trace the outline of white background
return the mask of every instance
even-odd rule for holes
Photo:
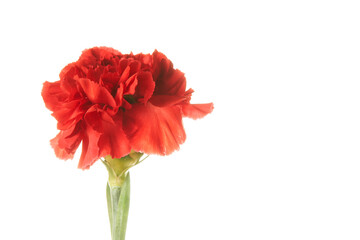
[[[77,169],[79,154],[71,161],[57,160],[48,142],[57,134],[56,122],[45,107],[40,94],[43,81],[58,81],[58,74],[66,64],[77,60],[83,49],[95,46],[110,46],[124,53],[151,53],[155,48],[166,54],[176,67],[186,73],[188,86],[195,89],[192,103],[214,102],[215,108],[212,114],[201,120],[183,119],[188,138],[180,151],[166,157],[152,156],[131,170],[131,203],[126,240],[145,239],[167,240],[200,239],[252,240],[274,239],[278,240],[299,239],[360,239],[360,18],[358,1],[183,1],[34,1],[3,1],[0,5],[0,82],[1,115],[0,174],[0,239],[44,239],[49,240],[110,239],[105,194],[107,172],[99,161],[88,172]]]

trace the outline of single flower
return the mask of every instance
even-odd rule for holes
[[[153,54],[123,54],[111,48],[101,47],[95,47],[84,51],[77,61],[66,66],[60,73],[60,80],[53,82],[45,82],[42,91],[42,96],[47,107],[58,122],[57,127],[60,131],[58,135],[50,141],[58,158],[65,159],[71,159],[82,141],[82,151],[79,162],[78,167],[82,169],[87,169],[96,161],[102,157],[122,158],[133,151],[149,154],[167,155],[179,149],[179,145],[184,142],[186,137],[182,122],[182,117],[189,117],[195,119],[203,117],[213,110],[213,104],[190,104],[193,89],[186,89],[186,78],[182,72],[174,68],[172,62],[163,54],[155,50]]]

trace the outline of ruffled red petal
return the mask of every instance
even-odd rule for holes
[[[121,56],[122,54],[118,51],[112,48],[106,47],[94,47],[94,48],[83,50],[82,54],[77,62],[79,66],[86,65],[95,65],[99,63],[105,59],[109,59],[113,56],[116,55]]]
[[[130,66],[127,66],[122,72],[122,73],[119,80],[120,83],[124,82],[129,78],[130,74]],[[127,65],[127,60],[126,63]]]
[[[101,157],[99,154],[98,142],[101,134],[90,127],[85,124],[84,135],[82,145],[82,151],[78,165],[78,168],[83,169],[89,169],[92,164]]]
[[[138,84],[138,78],[137,80],[136,75],[133,75],[124,82],[124,90],[123,94],[126,95],[133,95],[135,92],[136,87]]]
[[[198,119],[203,117],[212,112],[214,108],[213,103],[210,103],[206,104],[186,104],[182,105],[182,112],[185,117],[188,117],[194,119]]]
[[[101,109],[98,105],[93,105],[86,113],[84,118],[87,124],[88,128],[92,128],[89,130],[94,130],[100,134],[96,134],[98,140],[97,145],[93,147],[98,149],[98,155],[101,156],[111,155],[114,158],[120,158],[130,153],[131,147],[127,138],[123,130],[122,123],[122,112],[118,112],[115,116],[111,116],[106,110]]]
[[[60,85],[60,81],[58,81],[51,83],[46,81],[43,85],[42,94],[43,99],[47,108],[52,111],[56,111],[56,110],[61,108],[63,102],[68,98],[68,94],[61,89]]]
[[[158,78],[162,78],[164,74],[166,74],[170,68],[173,68],[172,62],[162,53],[155,50],[152,55],[153,57],[152,67],[153,77],[156,82]]]
[[[146,105],[138,104],[134,104],[132,108],[124,113],[124,130],[130,141],[132,148],[136,151],[145,152],[148,154],[154,154],[167,155],[179,149],[179,145],[185,141],[186,137],[183,127],[181,110],[179,106],[163,107],[157,107],[148,102]]]
[[[89,108],[84,117],[85,120],[87,124],[93,128],[95,130],[102,133],[103,131],[104,133],[104,125],[106,124],[110,124],[114,126],[115,124],[114,120],[112,118],[107,111],[103,110],[99,105],[93,105],[93,106]]]
[[[113,90],[115,86],[117,86],[119,79],[119,74],[116,72],[111,72],[103,71],[105,72],[101,74],[99,82],[101,83],[99,84],[105,87],[105,88],[109,90],[110,94],[112,89]]]
[[[63,68],[59,76],[60,76],[61,90],[68,94],[70,98],[74,97],[78,92],[78,85],[76,81],[74,79],[75,76],[80,77],[84,77],[85,75],[76,65],[75,63],[72,63],[67,65],[67,66]]]
[[[80,130],[80,125],[74,125],[72,128],[65,130],[60,131],[58,135],[50,141],[51,146],[54,148],[55,153],[58,158],[63,159],[72,159],[82,139],[82,133]]]
[[[150,100],[152,104],[157,105],[155,106],[161,107],[170,106],[180,104],[187,104],[189,103],[191,99],[191,95],[194,91],[194,90],[190,88],[184,94],[180,95],[158,95],[152,96]]]
[[[65,130],[69,128],[73,125],[75,124],[82,119],[83,115],[85,112],[83,108],[84,100],[80,99],[64,103],[58,110],[54,111],[52,115],[56,118],[58,122],[57,127],[60,130]]]
[[[155,51],[153,54],[154,58],[153,69],[153,77],[156,84],[154,95],[176,95],[181,96],[185,93],[186,87],[186,79],[183,73],[179,69],[174,69],[171,60],[167,59],[165,55],[159,52]]]
[[[104,104],[108,105],[112,107],[116,107],[116,103],[113,97],[105,87],[103,87],[96,83],[88,79],[84,78],[77,79],[84,92],[90,101],[95,104]]]
[[[156,94],[178,95],[182,95],[185,93],[186,87],[186,80],[184,75],[185,74],[178,70],[171,69],[162,79],[158,79],[156,90]]]
[[[131,76],[139,72],[141,67],[141,63],[138,61],[132,61],[132,63],[131,61],[129,65],[130,67],[130,71],[129,75]]]
[[[100,136],[98,144],[100,153],[100,156],[105,156],[110,155],[114,158],[120,158],[130,153],[131,147],[128,139],[124,132],[123,128],[122,119],[123,119],[122,112],[119,112],[114,120],[114,124],[110,124],[109,122],[104,122],[103,134]]]
[[[158,106],[159,107],[164,107],[176,105],[181,103],[187,100],[187,98],[183,96],[161,95],[151,96],[150,102],[154,105]]]
[[[146,103],[151,97],[154,91],[155,87],[155,82],[153,81],[152,74],[149,72],[140,72],[137,76],[138,85],[137,86],[135,93],[135,98],[136,96],[138,102],[141,103]]]

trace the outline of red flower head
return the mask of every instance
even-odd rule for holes
[[[123,54],[111,48],[97,47],[84,51],[77,62],[68,65],[60,72],[60,80],[52,83],[45,82],[42,90],[42,94],[46,107],[52,111],[58,122],[57,127],[60,131],[58,135],[50,141],[58,158],[65,159],[71,159],[79,145],[82,141],[82,152],[78,166],[82,169],[87,169],[99,158],[110,155],[114,158],[120,158],[128,154],[132,150],[149,154],[167,155],[179,149],[179,145],[184,142],[186,137],[182,122],[183,116],[195,119],[203,117],[213,110],[213,104],[190,104],[192,89],[186,90],[186,79],[182,72],[173,68],[172,62],[163,54],[155,50],[153,54]]]

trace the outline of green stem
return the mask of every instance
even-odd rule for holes
[[[125,240],[126,229],[128,216],[130,195],[130,178],[129,173],[126,173],[125,179],[120,186],[114,186],[107,183],[107,201],[108,209],[111,231],[112,240]]]
[[[139,163],[143,153],[139,152],[131,151],[129,154],[121,158],[113,158],[109,155],[104,157],[102,161],[107,169],[109,174],[106,193],[107,195],[107,199],[108,211],[111,229],[112,240],[125,240],[125,236],[128,216],[130,195],[130,178],[128,170]]]

